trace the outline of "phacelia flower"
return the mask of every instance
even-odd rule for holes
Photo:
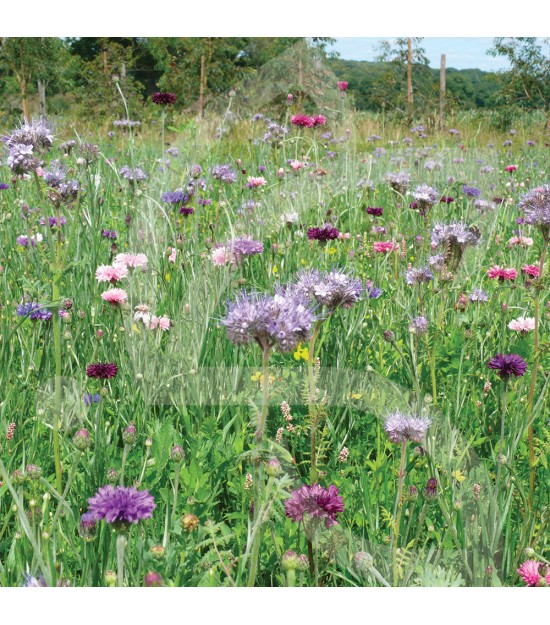
[[[333,525],[338,524],[337,515],[344,510],[344,504],[342,499],[336,486],[332,485],[327,489],[317,484],[305,485],[300,488],[293,491],[289,499],[285,500],[285,506],[286,516],[296,522],[304,520],[308,522],[319,523],[323,520],[327,529]]]
[[[147,175],[140,167],[131,168],[128,166],[123,166],[117,171],[121,176],[127,180],[132,183],[139,182],[143,181],[147,179]]]
[[[20,144],[19,143],[12,145],[9,149],[9,154],[6,160],[7,165],[10,167],[14,174],[21,175],[36,171],[39,165],[39,161],[34,155],[32,145]]]
[[[421,443],[422,442],[428,429],[432,422],[430,418],[426,417],[416,417],[407,415],[398,410],[387,415],[384,420],[384,428],[388,436],[389,440],[395,443],[402,443],[410,441]]]
[[[354,278],[344,271],[335,269],[329,272],[320,272],[316,270],[299,273],[296,289],[305,295],[311,300],[332,311],[339,307],[349,308],[359,300],[363,291],[363,287],[360,280]]]
[[[33,119],[30,123],[25,120],[20,127],[12,131],[11,134],[2,138],[8,148],[11,149],[14,145],[21,144],[30,146],[37,150],[49,150],[53,144],[53,134],[51,130],[44,119],[37,120]]]
[[[213,178],[219,180],[224,183],[229,184],[233,184],[236,180],[237,176],[229,164],[222,165],[218,165],[213,168],[212,173]]]
[[[550,233],[550,184],[546,184],[534,188],[525,194],[521,199],[518,206],[523,210],[526,223],[540,227],[542,230],[545,240],[548,240]]]
[[[406,271],[406,285],[418,285],[423,283],[427,283],[433,279],[433,274],[429,267],[425,267],[421,268],[411,268]]]
[[[134,487],[113,486],[109,485],[99,488],[97,493],[88,500],[89,506],[89,512],[93,514],[96,520],[100,520],[104,519],[107,523],[126,526],[151,517],[153,511],[156,506],[153,498],[147,490],[143,491],[139,491]]]
[[[423,209],[428,208],[439,202],[441,196],[434,188],[426,184],[423,184],[416,187],[412,193],[413,197],[418,204],[418,208],[422,210]]]
[[[514,354],[496,354],[487,364],[488,367],[495,370],[501,379],[508,380],[511,376],[520,377],[525,374],[527,367],[526,363],[521,356]]]
[[[396,173],[390,173],[386,174],[386,179],[391,187],[393,189],[399,193],[403,194],[409,188],[410,182],[410,175],[406,172],[400,172]]]
[[[92,378],[101,379],[108,379],[112,378],[117,375],[118,370],[118,366],[114,363],[103,363],[99,363],[91,364],[87,367],[86,372],[87,376]]]

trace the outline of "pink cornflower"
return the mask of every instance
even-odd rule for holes
[[[148,259],[146,255],[142,253],[119,253],[115,258],[115,262],[122,264],[128,268],[133,268],[131,269],[140,268],[146,271],[148,263]]]
[[[211,261],[214,265],[221,266],[228,264],[235,265],[236,263],[236,257],[234,253],[229,250],[224,246],[220,246],[212,250],[211,255]]]
[[[321,126],[327,123],[327,119],[325,116],[321,115],[317,115],[313,117],[313,126]]]
[[[346,81],[338,81],[337,84],[338,89],[342,92],[344,92],[347,90],[349,83]]]
[[[518,169],[518,166],[516,165],[509,165],[505,167],[505,171],[510,173]]]
[[[515,236],[510,239],[508,243],[508,247],[512,247],[516,245],[519,246],[529,247],[533,245],[533,239],[529,237],[521,236]]]
[[[171,247],[173,248],[168,248],[170,249],[170,253],[168,258],[169,262],[174,263],[175,263],[176,259],[177,252],[177,248]]]
[[[171,320],[167,317],[163,315],[163,316],[159,317],[152,315],[149,326],[151,330],[159,329],[165,331],[169,330],[171,324]]]
[[[374,251],[380,253],[387,253],[399,248],[398,244],[393,241],[387,241],[383,242],[376,241],[378,242],[374,242]]]
[[[296,172],[304,167],[304,163],[295,160],[290,162],[290,166],[294,172]]]
[[[521,272],[526,275],[536,278],[539,277],[540,271],[539,267],[535,265],[524,264],[521,269]]]
[[[101,298],[105,301],[109,303],[112,307],[120,306],[126,302],[128,298],[128,296],[125,290],[118,288],[113,288],[101,294]]]
[[[96,270],[96,279],[100,282],[110,282],[115,283],[128,275],[128,271],[125,265],[116,262],[112,265],[100,265]]]
[[[497,279],[502,282],[508,280],[512,281],[516,279],[517,275],[517,270],[513,268],[502,268],[496,265],[487,271],[487,274],[490,279]]]
[[[530,318],[518,317],[520,318],[511,321],[508,325],[508,329],[515,331],[525,334],[535,329],[535,318]]]
[[[265,185],[267,183],[266,182],[265,178],[261,177],[256,177],[250,176],[247,178],[247,182],[246,187],[254,189],[259,188]]]
[[[544,564],[535,560],[527,560],[521,565],[517,571],[527,585],[531,587],[539,586],[542,577],[540,570]],[[550,584],[550,569],[545,573],[546,584]]]
[[[313,127],[315,124],[314,119],[306,115],[299,114],[297,115],[293,115],[291,119],[291,123],[296,126],[304,127],[309,128]]]

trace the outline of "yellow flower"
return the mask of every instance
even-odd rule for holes
[[[273,266],[272,271],[273,274],[277,274],[278,273],[278,269],[277,266]]]
[[[262,377],[262,374],[259,372],[257,372],[251,376],[251,381],[255,382],[259,381]]]
[[[136,333],[140,333],[140,331],[136,323],[135,322],[132,326],[132,330]]]
[[[169,273],[168,272],[165,276],[165,281],[169,283],[171,278],[171,274]]]
[[[299,343],[293,355],[295,360],[299,361],[301,359],[308,361],[309,359],[309,351],[307,347],[303,347],[301,343]]]
[[[328,252],[330,255],[334,255],[337,251],[338,250],[334,247],[330,247],[328,251]]]
[[[452,475],[459,483],[463,482],[466,478],[465,477],[460,470],[457,469],[456,471],[452,473]]]
[[[352,393],[351,397],[353,398],[351,399],[361,399],[362,397],[362,393]]]

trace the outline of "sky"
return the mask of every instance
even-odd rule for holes
[[[491,57],[485,53],[492,45],[492,37],[426,37],[421,44],[429,61],[430,66],[436,68],[440,66],[441,53],[446,53],[446,62],[447,68],[464,69],[476,68],[487,71],[495,71],[509,68],[506,60],[502,57]],[[378,53],[376,46],[383,38],[367,37],[363,38],[357,37],[336,38],[336,43],[328,49],[340,52],[340,58],[348,60],[362,60],[373,61]]]

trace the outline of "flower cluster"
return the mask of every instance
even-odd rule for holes
[[[359,301],[363,288],[361,281],[338,269],[334,269],[329,272],[320,272],[317,270],[305,271],[298,274],[298,279],[295,288],[312,300],[332,311],[339,307],[349,308],[354,304]]]

